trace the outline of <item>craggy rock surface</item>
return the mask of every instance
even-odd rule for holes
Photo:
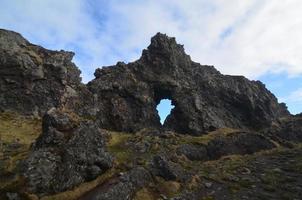
[[[285,118],[281,118],[277,123],[273,123],[270,127],[264,130],[264,134],[269,135],[276,140],[280,139],[280,142],[285,141],[298,142],[302,142],[302,113],[297,115]]]
[[[254,200],[269,200],[273,199],[280,200],[290,199],[300,200],[302,195],[302,170],[301,166],[302,152],[301,148],[283,150],[261,155],[261,154],[246,157],[213,161],[212,163],[208,163],[200,167],[201,173],[199,175],[203,177],[203,181],[199,183],[196,189],[192,191],[186,190],[181,194],[169,199],[172,200],[198,200],[202,199],[225,200],[231,199]],[[209,174],[204,173],[206,170]]]
[[[96,78],[87,85],[92,92],[97,94],[100,100],[98,103],[99,112],[97,116],[104,128],[122,131],[135,131],[147,127],[160,127],[159,119],[156,108],[161,99],[172,99],[172,104],[176,106],[166,120],[164,126],[177,132],[194,134],[198,135],[207,131],[223,127],[258,129],[263,128],[279,117],[288,116],[289,114],[284,104],[278,104],[277,100],[274,95],[269,92],[261,82],[257,81],[252,81],[240,76],[232,76],[222,75],[212,66],[201,65],[192,61],[189,56],[185,54],[183,46],[176,43],[175,39],[159,33],[151,39],[151,43],[148,49],[144,50],[140,59],[132,63],[126,64],[120,62],[113,66],[97,69],[95,73]]]
[[[150,180],[151,182],[151,176],[149,172],[143,168],[141,167],[137,167],[139,168],[135,168],[115,179],[110,181],[110,187],[107,185],[102,185],[96,188],[90,193],[80,198],[79,200],[129,200],[133,199],[133,197],[136,191],[145,186]]]
[[[98,127],[89,121],[82,122],[74,116],[52,108],[43,118],[43,132],[34,145],[33,151],[25,162],[24,173],[25,176],[28,180],[29,190],[32,192],[41,194],[45,193],[48,194],[61,192],[71,188],[83,182],[95,179],[98,176],[103,173],[108,169],[112,167],[112,157],[105,151],[105,142],[104,137]]]
[[[161,99],[170,98],[175,107],[166,120],[164,127],[178,132],[199,135],[211,130],[224,127],[259,129],[269,125],[278,118],[288,116],[289,114],[284,104],[278,104],[277,100],[274,95],[269,92],[260,81],[250,81],[243,77],[222,75],[212,66],[201,65],[192,61],[185,52],[183,46],[176,43],[175,39],[159,33],[152,38],[149,48],[144,50],[140,59],[132,63],[126,64],[120,62],[115,66],[106,67],[96,70],[95,74],[96,78],[89,83],[87,87],[80,82],[80,71],[71,61],[74,54],[70,52],[60,51],[50,51],[30,43],[17,33],[4,30],[0,30],[0,110],[11,110],[26,114],[42,115],[49,109],[53,107],[67,107],[82,115],[89,115],[97,118],[103,128],[112,130],[132,132],[148,127],[160,128],[161,126],[156,108]]]
[[[64,51],[52,51],[30,43],[19,34],[11,31],[0,29],[0,111],[14,111],[23,114],[41,116],[52,107],[71,107],[75,110],[80,110],[86,102],[93,105],[93,96],[81,82],[80,71],[71,60],[75,53]],[[87,111],[94,112],[86,107]]]
[[[267,138],[261,135],[255,133],[241,132],[235,132],[230,135],[226,137],[227,136],[221,136],[216,138],[212,140],[206,145],[192,145],[184,144],[178,148],[178,154],[182,154],[191,160],[201,160],[199,161],[213,160],[217,159],[223,156],[237,154],[251,154],[258,151],[272,149],[276,147],[274,143],[273,143]]]

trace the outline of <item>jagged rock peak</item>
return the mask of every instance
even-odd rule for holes
[[[150,51],[157,52],[166,52],[177,51],[180,53],[185,54],[184,48],[183,45],[178,44],[176,41],[175,37],[170,37],[165,34],[159,33],[156,34],[156,35],[151,38],[151,43],[148,47],[149,52]]]
[[[141,60],[150,61],[148,62],[153,62],[159,59],[161,59],[164,61],[169,62],[175,64],[180,63],[185,64],[185,66],[191,62],[190,56],[186,54],[183,45],[181,45],[177,43],[175,38],[174,37],[170,37],[165,34],[159,33],[156,34],[156,35],[151,38],[151,43],[148,47],[147,49],[143,50],[142,56]]]

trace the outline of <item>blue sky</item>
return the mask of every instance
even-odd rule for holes
[[[157,108],[160,118],[161,125],[162,123],[163,125],[166,118],[170,113],[171,111],[174,107],[172,104],[171,100],[167,99],[162,99],[164,100],[161,100],[157,107]]]
[[[243,75],[253,80],[260,80],[282,101],[286,102],[292,114],[302,112],[302,58],[301,54],[302,46],[302,0],[245,0],[172,0],[67,0],[0,0],[0,27],[13,30],[19,32],[32,42],[50,49],[62,49],[74,51],[76,55],[74,61],[81,70],[83,81],[87,82],[93,78],[94,70],[98,67],[114,64],[118,61],[130,62],[139,58],[142,50],[148,46],[151,37],[159,31],[175,37],[179,43],[184,44],[186,52],[191,56],[192,60],[205,64],[213,65],[224,74]]]

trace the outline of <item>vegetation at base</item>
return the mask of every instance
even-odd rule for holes
[[[126,146],[126,141],[133,135],[128,133],[110,132],[109,133],[109,140],[107,144],[107,150],[114,155],[115,159],[115,160],[117,163],[117,165],[124,163],[130,160],[132,151]]]
[[[107,143],[107,149],[115,158],[115,162],[114,167],[93,181],[83,183],[71,190],[54,195],[44,196],[41,200],[60,200],[67,199],[74,200],[101,184],[107,181],[121,172],[129,170],[135,165],[139,165],[147,167],[153,156],[163,152],[168,152],[174,155],[176,150],[180,145],[187,144],[195,144],[204,145],[217,137],[223,136],[227,136],[238,133],[238,130],[224,128],[212,132],[206,135],[200,136],[181,135],[171,132],[163,137],[156,135],[139,133],[133,134],[103,130],[107,133],[108,138]],[[293,149],[289,149],[279,146],[275,149],[263,151],[249,155],[237,155],[225,156],[217,160],[204,162],[200,161],[191,161],[178,155],[178,163],[185,169],[195,174],[195,179],[185,184],[174,181],[167,181],[156,176],[151,184],[146,186],[135,193],[134,198],[136,200],[144,199],[149,200],[159,199],[161,194],[169,198],[174,197],[180,194],[185,190],[193,191],[199,187],[204,180],[222,184],[228,188],[228,191],[236,196],[240,191],[250,189],[257,183],[252,179],[244,178],[245,174],[254,173],[258,170],[254,163],[258,158],[273,157],[278,157],[296,149],[302,149],[302,145],[295,145]],[[22,160],[26,158],[31,145],[41,132],[41,119],[29,118],[12,113],[0,113],[0,137],[1,141],[0,162],[0,173],[1,177],[0,188],[0,192],[20,191],[24,185],[24,179],[18,175],[18,163]],[[267,192],[276,192],[280,186],[294,180],[279,173],[278,169],[275,170],[269,169],[263,169],[263,175],[261,179],[262,188]],[[296,156],[292,158],[293,162],[289,165],[287,170],[302,174],[302,156]],[[37,199],[37,195],[24,193],[28,199]],[[290,194],[285,192],[284,198],[291,198]],[[202,199],[215,199],[210,195]]]
[[[18,115],[17,113],[7,112],[2,112],[4,113],[0,113],[0,140],[3,146],[3,143],[18,143],[24,145],[29,145],[40,135],[42,126],[41,123],[41,119],[40,119],[29,117]]]
[[[41,133],[41,120],[39,119],[18,115],[17,113],[7,112],[2,112],[0,115],[0,179],[1,177],[0,186],[0,194],[2,193],[12,191],[18,191],[23,187],[24,183],[24,178],[19,175],[19,163],[26,158],[30,150],[30,146],[34,141]],[[0,199],[2,198],[1,194]]]

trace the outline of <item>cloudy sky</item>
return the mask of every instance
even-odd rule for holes
[[[41,45],[47,48],[58,50],[62,49],[74,51],[76,55],[74,61],[81,69],[84,82],[91,81],[95,68],[114,64],[118,61],[126,62],[133,61],[140,57],[141,50],[147,47],[151,37],[159,31],[175,37],[179,43],[184,44],[186,52],[191,55],[192,60],[205,64],[213,65],[224,74],[243,75],[250,79],[263,81],[270,90],[282,101],[286,102],[291,113],[302,113],[302,0],[175,0],[54,0],[0,0],[0,27],[19,32],[33,43]]]

